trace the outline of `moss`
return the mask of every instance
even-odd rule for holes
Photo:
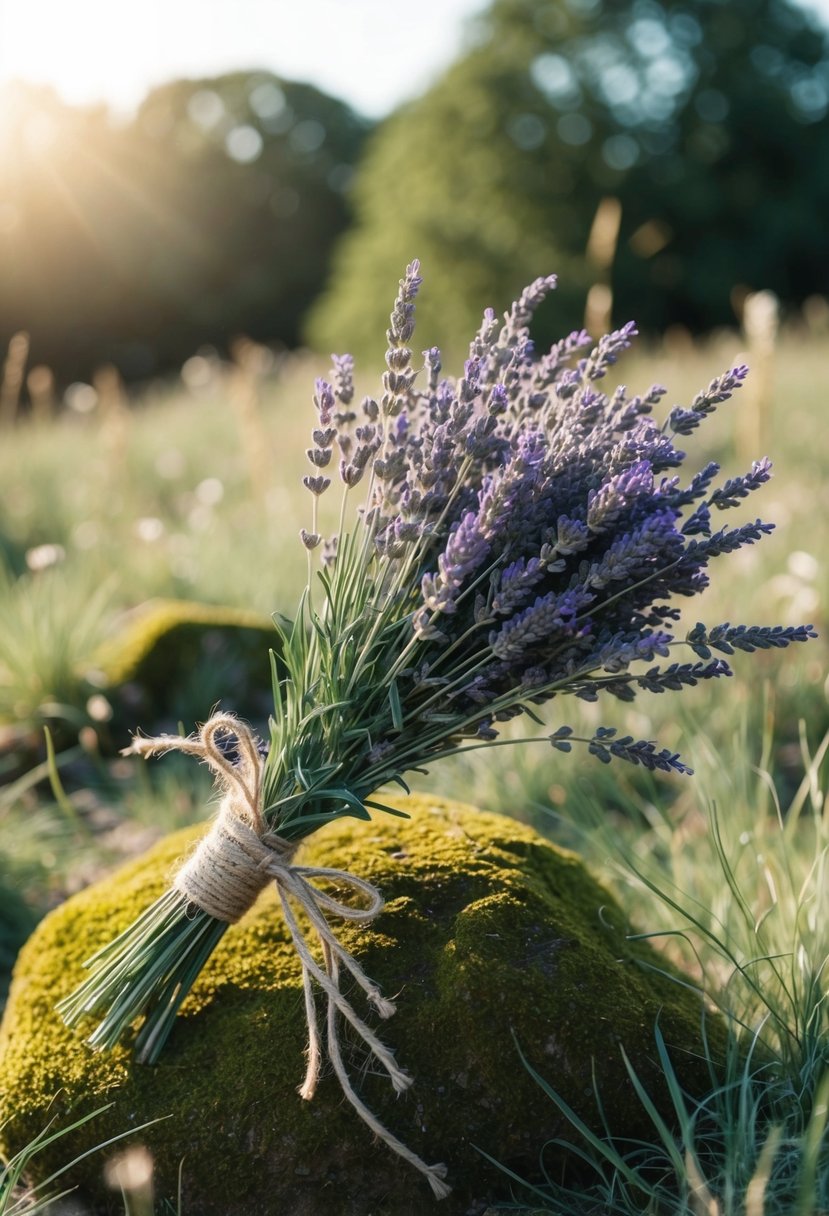
[[[563,1119],[522,1067],[515,1044],[585,1120],[599,1124],[590,1075],[595,1060],[609,1126],[633,1136],[646,1128],[621,1058],[622,1044],[657,1102],[669,1109],[659,1084],[653,1033],[657,1017],[685,1084],[700,1089],[708,1079],[695,1054],[700,1042],[700,1007],[691,993],[651,969],[657,958],[646,944],[626,942],[623,914],[578,861],[511,820],[426,796],[402,800],[412,819],[377,819],[369,825],[342,821],[315,835],[303,854],[309,864],[347,868],[381,887],[388,907],[370,928],[343,924],[337,932],[387,994],[398,994],[398,1014],[381,1032],[417,1080],[405,1098],[395,1099],[383,1077],[360,1074],[364,1060],[355,1045],[350,1063],[364,1098],[392,1129],[429,1161],[446,1160],[456,1190],[440,1211],[460,1214],[506,1193],[503,1177],[480,1156],[475,1145],[529,1177],[537,1173],[541,1145],[567,1132]],[[305,1035],[299,968],[271,890],[223,939],[193,990],[159,1065],[133,1066],[127,1048],[95,1055],[56,1018],[53,1003],[79,982],[81,961],[129,922],[165,886],[172,868],[194,836],[191,830],[166,839],[146,856],[73,899],[45,919],[21,954],[0,1036],[0,1092],[13,1119],[3,1133],[12,1151],[54,1116],[63,1124],[107,1098],[113,1110],[36,1160],[44,1174],[88,1144],[153,1117],[173,1116],[142,1134],[156,1159],[159,1194],[173,1196],[182,1157],[185,1214],[250,1216],[268,1213],[401,1216],[432,1209],[426,1183],[372,1140],[328,1075],[311,1104],[298,1099]],[[101,1212],[108,1208],[94,1157],[71,1173]],[[547,1169],[561,1165],[561,1149],[546,1149]]]
[[[143,606],[104,646],[96,658],[97,681],[107,689],[116,711],[115,732],[120,743],[119,725],[133,730],[137,722],[187,721],[207,716],[212,706],[221,700],[234,704],[244,716],[267,717],[271,685],[269,650],[276,648],[279,639],[268,618],[246,611],[182,601],[155,600]]]

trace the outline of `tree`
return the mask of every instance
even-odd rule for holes
[[[578,324],[591,274],[584,252],[596,208],[604,195],[619,197],[623,223],[613,277],[617,316],[656,330],[677,321],[699,331],[733,320],[732,289],[770,287],[791,303],[825,287],[829,255],[829,126],[829,35],[813,19],[783,0],[496,0],[474,30],[471,48],[423,98],[401,109],[374,137],[355,185],[356,225],[337,249],[331,286],[310,319],[313,343],[378,353],[389,286],[412,256],[420,257],[426,274],[419,337],[458,346],[477,325],[482,303],[503,308],[523,285],[541,273],[559,272],[561,288],[540,320],[545,337],[563,324]]]
[[[307,85],[285,82],[265,72],[240,72],[214,79],[175,82],[152,91],[133,120],[119,127],[104,109],[72,110],[47,90],[16,88],[14,117],[6,112],[7,148],[0,164],[0,345],[17,329],[32,333],[32,361],[52,364],[61,379],[88,377],[97,362],[112,361],[129,377],[141,377],[179,364],[204,342],[224,346],[236,333],[297,344],[302,315],[322,287],[334,241],[350,219],[346,190],[367,129],[366,122],[340,102]]]

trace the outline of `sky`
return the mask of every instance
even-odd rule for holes
[[[367,116],[380,117],[402,101],[420,93],[455,58],[463,43],[464,20],[487,5],[485,0],[337,0],[139,0],[0,0],[0,85],[13,77],[53,85],[66,102],[80,104],[104,100],[124,115],[134,109],[151,87],[174,78],[208,76],[239,68],[266,68],[290,79],[306,80],[345,100]],[[806,6],[817,10],[829,21],[829,0],[800,0]]]
[[[306,80],[345,100],[366,115],[380,117],[401,101],[420,93],[457,54],[462,44],[463,19],[481,8],[486,0],[413,0],[407,5],[397,0],[142,0],[136,4],[117,0],[0,0],[0,84],[15,78],[53,85],[65,101],[78,104],[104,100],[123,114],[137,106],[150,87],[174,78],[214,75],[238,68],[266,68],[290,79]]]

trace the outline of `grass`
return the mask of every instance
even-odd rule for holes
[[[69,1135],[77,1128],[93,1120],[110,1107],[104,1106],[86,1115],[73,1123],[56,1129],[50,1123],[27,1145],[4,1164],[0,1163],[0,1216],[33,1216],[37,1213],[55,1209],[56,1205],[72,1193],[72,1188],[55,1190],[53,1185],[79,1161],[96,1152],[102,1152],[150,1125],[146,1124],[113,1137],[77,1157],[33,1187],[26,1184],[26,1173],[33,1159],[48,1146]],[[152,1209],[148,1212],[131,1209],[123,1186],[122,1193],[126,1201],[125,1216],[152,1216]]]
[[[573,1148],[593,1181],[574,1190],[551,1179],[532,1188],[536,1212],[576,1216],[631,1216],[642,1212],[670,1216],[813,1216],[829,1208],[829,1060],[825,974],[829,959],[827,866],[829,862],[829,800],[820,784],[829,736],[806,762],[801,784],[788,806],[781,806],[764,770],[749,768],[739,747],[720,757],[720,768],[702,761],[701,793],[709,805],[705,816],[695,806],[668,817],[645,803],[621,821],[594,801],[567,808],[562,825],[579,841],[583,855],[609,879],[635,925],[652,927],[643,935],[659,943],[725,1017],[729,1033],[725,1058],[709,1053],[710,1091],[700,1101],[683,1092],[657,1025],[653,1040],[675,1116],[674,1125],[666,1126],[631,1068],[631,1083],[654,1125],[648,1142],[615,1141],[587,1129],[558,1097],[552,1084],[524,1060],[539,1085],[571,1122]],[[723,770],[738,778],[744,792],[723,803]],[[529,1192],[513,1174],[518,1200]],[[702,736],[697,750],[708,751],[712,742]]]
[[[679,750],[698,774],[674,780],[529,748],[519,758],[497,753],[449,763],[424,780],[442,792],[516,815],[579,851],[607,879],[639,932],[646,932],[727,1017],[732,1033],[728,1057],[711,1060],[711,1093],[695,1104],[678,1087],[657,1026],[653,1037],[676,1113],[678,1133],[655,1122],[648,1144],[613,1144],[573,1124],[572,1143],[594,1180],[576,1193],[539,1173],[530,1192],[513,1179],[515,1210],[594,1216],[645,1212],[667,1216],[808,1216],[829,1209],[825,968],[829,953],[827,771],[827,572],[821,558],[829,549],[829,483],[822,435],[825,356],[820,344],[789,334],[778,350],[774,409],[765,446],[775,459],[776,479],[757,498],[757,510],[779,525],[776,535],[727,559],[691,618],[790,624],[814,620],[822,638],[808,646],[736,661],[737,679],[627,706],[567,704],[566,720],[577,729],[608,724]],[[170,761],[156,768],[101,759],[88,735],[89,667],[122,612],[155,595],[264,610],[291,611],[305,576],[298,529],[308,525],[307,496],[299,484],[317,366],[310,359],[287,362],[258,386],[257,424],[267,453],[265,486],[220,376],[193,392],[177,384],[147,392],[117,432],[105,420],[68,413],[48,428],[20,426],[0,446],[4,507],[0,527],[0,779],[0,850],[3,881],[23,892],[32,918],[160,833],[204,815],[205,775]],[[725,335],[681,355],[655,348],[625,362],[624,375],[639,388],[659,379],[670,387],[669,402],[682,402],[738,356],[739,341]],[[26,779],[18,758],[45,721],[63,724],[62,773],[70,808],[55,805],[46,782]],[[733,451],[739,398],[702,430],[697,459],[718,458],[729,472],[742,471]],[[29,570],[33,548],[58,545],[50,568]],[[193,703],[188,728],[211,708]],[[539,1071],[535,1074],[555,1103],[554,1084]]]
[[[40,545],[61,546],[66,556],[52,568],[0,586],[0,683],[0,724],[34,718],[44,702],[70,703],[83,714],[88,693],[81,678],[100,635],[113,627],[120,612],[156,595],[270,611],[293,612],[305,571],[297,531],[310,523],[309,497],[299,483],[311,423],[313,378],[324,365],[292,361],[260,385],[258,414],[271,481],[263,502],[254,497],[245,441],[221,381],[194,393],[179,385],[153,391],[135,404],[125,441],[114,450],[105,420],[66,413],[50,428],[23,427],[5,438],[0,453],[5,510],[0,527],[0,547],[12,576],[25,570],[27,552]],[[785,624],[814,619],[819,627],[827,604],[827,574],[820,557],[829,547],[829,495],[818,436],[822,428],[821,347],[793,337],[779,347],[776,405],[767,446],[776,459],[776,477],[757,499],[757,509],[779,525],[776,535],[727,559],[705,600],[696,600],[691,616]],[[695,703],[728,720],[736,696],[755,706],[760,680],[775,678],[781,744],[797,743],[797,721],[804,718],[817,739],[829,725],[825,683],[827,645],[823,640],[780,662],[777,654],[758,656],[728,688],[705,689]],[[669,401],[687,401],[710,376],[739,357],[739,343],[734,336],[690,351],[679,361],[657,348],[624,361],[625,378],[640,387],[660,378],[671,387]],[[698,462],[717,457],[729,472],[741,470],[732,450],[740,394],[701,430],[694,443]],[[673,704],[646,707],[648,718],[672,734]],[[194,718],[210,708],[194,705]]]

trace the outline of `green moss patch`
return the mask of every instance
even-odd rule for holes
[[[139,722],[175,724],[209,716],[212,707],[220,702],[234,705],[244,716],[265,718],[272,707],[269,651],[278,646],[278,635],[267,617],[241,610],[175,600],[155,600],[143,606],[116,632],[97,656],[96,681],[104,687],[115,710],[114,732],[120,744]]]
[[[397,998],[398,1013],[380,1032],[416,1081],[410,1092],[396,1099],[385,1077],[366,1071],[362,1049],[343,1031],[350,1068],[363,1099],[393,1131],[428,1161],[446,1161],[455,1192],[438,1209],[447,1216],[475,1211],[508,1192],[503,1176],[476,1151],[476,1146],[528,1177],[538,1176],[538,1155],[545,1142],[568,1133],[564,1120],[523,1068],[515,1045],[587,1122],[600,1126],[591,1081],[595,1066],[608,1125],[629,1136],[646,1129],[621,1056],[623,1047],[658,1104],[670,1109],[660,1085],[653,1033],[657,1017],[684,1083],[699,1090],[708,1080],[698,1060],[701,1012],[694,995],[652,969],[663,964],[645,943],[628,943],[623,914],[577,859],[512,820],[423,795],[399,801],[412,819],[378,818],[370,824],[341,821],[314,836],[300,857],[309,864],[348,869],[379,886],[388,903],[371,927],[342,924],[336,932],[386,994]],[[325,1075],[311,1103],[298,1098],[306,1036],[299,966],[271,889],[223,939],[192,992],[158,1066],[133,1065],[128,1047],[95,1054],[55,1016],[54,1003],[80,982],[82,961],[130,922],[163,888],[196,834],[190,830],[171,836],[142,858],[72,899],[44,920],[21,953],[0,1035],[0,1091],[9,1123],[2,1131],[7,1152],[26,1142],[53,1116],[63,1124],[108,1100],[113,1109],[36,1159],[43,1175],[96,1141],[156,1117],[172,1116],[140,1135],[155,1157],[158,1196],[174,1197],[181,1159],[185,1216],[249,1216],[281,1211],[296,1216],[401,1216],[433,1210],[428,1185],[373,1138],[345,1101],[332,1075]],[[102,1161],[94,1156],[71,1173],[96,1212],[123,1211],[100,1182]],[[547,1170],[560,1169],[568,1155],[550,1146],[544,1154]]]

